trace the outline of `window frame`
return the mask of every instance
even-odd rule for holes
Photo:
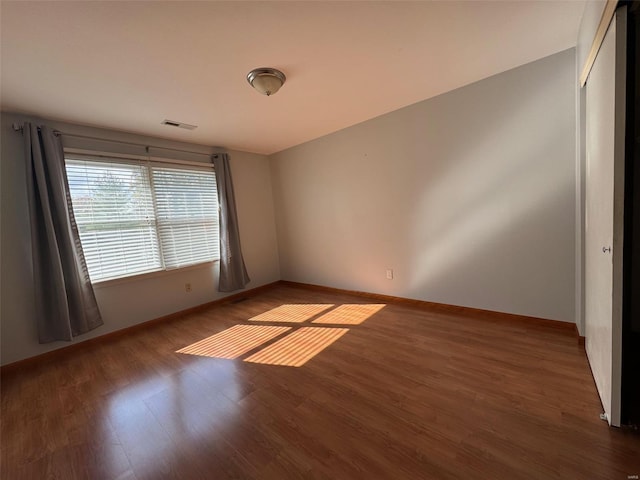
[[[149,186],[154,208],[154,219],[153,226],[156,237],[160,243],[159,222],[157,215],[156,202],[152,168],[155,166],[161,168],[176,168],[197,171],[211,171],[215,174],[213,162],[209,163],[176,159],[175,158],[128,154],[113,152],[89,150],[64,147],[65,174],[68,160],[84,161],[100,163],[118,163],[143,166],[149,179]],[[91,280],[93,287],[100,287],[135,281],[144,279],[169,275],[193,269],[208,268],[220,261],[220,253],[218,248],[213,259],[176,267],[167,267],[163,254],[161,245],[159,245],[159,253],[161,266],[157,269],[115,277]],[[217,241],[219,242],[220,233],[219,228],[219,202],[216,194],[215,200],[216,216],[218,231]],[[69,188],[69,198],[71,198],[71,192]]]

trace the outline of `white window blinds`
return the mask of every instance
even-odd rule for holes
[[[166,268],[175,268],[219,258],[216,184],[213,172],[188,170],[175,168],[152,167],[153,185],[156,199],[157,225]]]
[[[66,167],[73,207],[90,276],[93,281],[111,279],[154,271],[177,268],[218,259],[218,212],[215,173],[206,168],[161,165],[118,159],[97,159],[66,156]]]

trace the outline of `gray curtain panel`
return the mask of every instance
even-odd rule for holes
[[[61,139],[49,128],[25,123],[23,132],[25,144],[27,171],[27,186],[29,199],[37,323],[40,344],[60,340],[70,340],[75,336],[85,333],[103,324],[87,269],[71,204]]]
[[[220,245],[219,292],[229,292],[244,288],[250,280],[245,265],[241,250],[240,240],[234,193],[228,154],[217,154],[212,156],[215,170],[219,205]]]

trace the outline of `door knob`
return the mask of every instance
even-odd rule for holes
[[[603,253],[611,252],[611,247],[604,247],[603,245],[602,249]]]

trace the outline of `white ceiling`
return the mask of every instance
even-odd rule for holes
[[[35,114],[43,117],[234,149],[269,154],[575,46],[584,1],[314,2],[15,2],[1,1],[1,110]],[[249,69],[264,66],[276,67],[287,74],[287,82],[274,97],[258,95],[245,80]],[[160,125],[164,118],[199,125],[192,132]]]

